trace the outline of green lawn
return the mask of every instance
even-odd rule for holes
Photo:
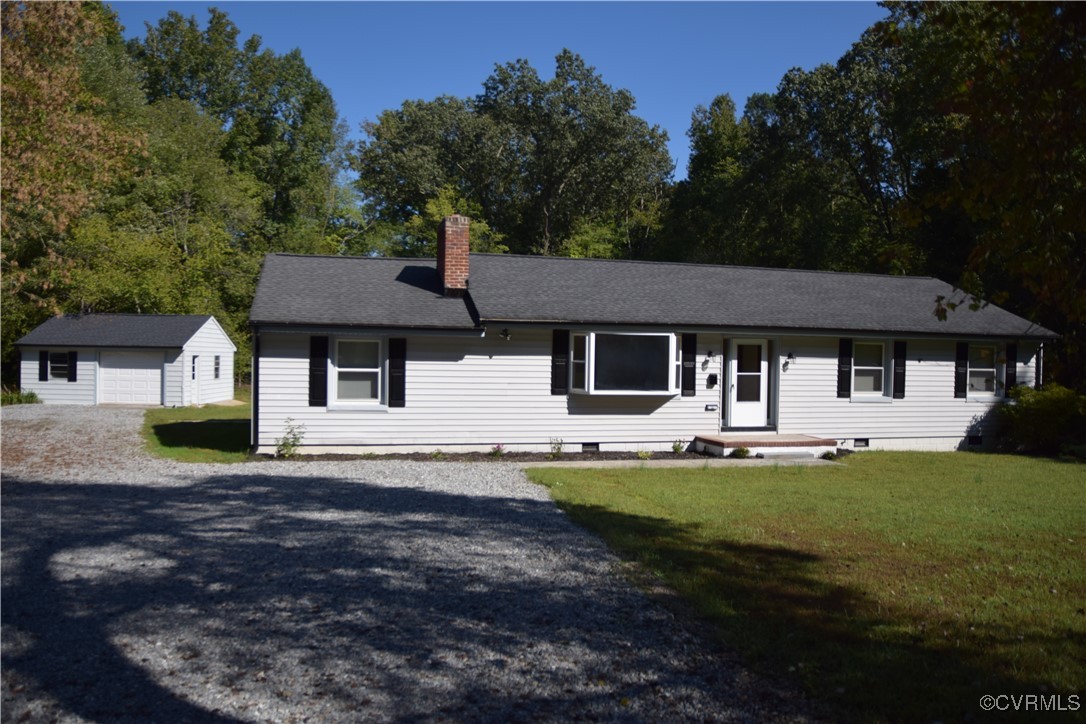
[[[798,679],[812,695],[837,707],[843,716],[864,721],[952,721],[985,716],[978,703],[983,694],[1060,694],[1066,697],[1086,691],[1086,464],[984,454],[863,453],[849,457],[843,466],[687,469],[530,470],[577,523],[599,533],[620,555],[638,562],[691,602],[753,665]]]
[[[148,409],[145,414],[143,432],[149,451],[155,455],[184,462],[234,463],[249,459],[250,441],[250,388],[238,388],[235,398],[245,404],[233,406],[210,404],[203,407],[163,408]]]

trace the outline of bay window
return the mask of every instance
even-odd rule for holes
[[[681,358],[675,334],[653,333],[612,333],[591,332],[571,334],[570,375],[570,390],[583,394],[610,395],[672,395],[678,392],[681,375]]]

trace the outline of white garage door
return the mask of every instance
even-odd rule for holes
[[[161,351],[114,351],[101,353],[100,374],[101,387],[100,402],[105,403],[118,403],[158,405],[162,403],[161,383],[162,379],[163,355]]]

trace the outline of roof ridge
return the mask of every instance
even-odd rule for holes
[[[521,254],[504,254],[484,252],[472,252],[471,256],[482,256],[504,258],[542,259],[560,261],[592,262],[635,265],[657,265],[680,266],[708,269],[728,269],[789,272],[799,273],[861,276],[881,278],[890,278],[943,281],[935,277],[929,276],[905,275],[870,272],[855,272],[774,267],[686,262],[626,259],[586,258]]]
[[[396,261],[436,261],[435,257],[400,257],[378,256],[347,255],[329,254],[306,254],[287,252],[268,252],[266,256],[314,259],[344,259],[367,260]]]

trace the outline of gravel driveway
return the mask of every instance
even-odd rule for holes
[[[140,451],[141,410],[36,406],[3,408],[2,535],[3,721],[147,721],[180,722],[620,720],[625,721],[809,721],[809,706],[793,692],[755,676],[622,578],[618,562],[598,540],[576,527],[514,465],[371,461],[189,465],[152,459]]]

